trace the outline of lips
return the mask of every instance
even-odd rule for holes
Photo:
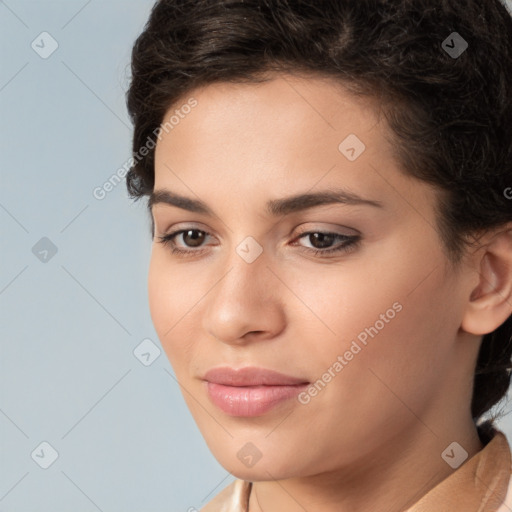
[[[206,391],[211,401],[225,413],[232,416],[240,416],[249,417],[261,415],[269,411],[281,403],[294,397],[308,386],[309,382],[304,379],[290,376],[268,369],[253,367],[245,367],[237,370],[229,367],[220,367],[209,370],[204,376]]]
[[[280,373],[275,371],[256,367],[245,367],[237,370],[229,367],[220,367],[209,370],[204,377],[206,381],[229,386],[285,386],[303,384],[309,384],[307,380],[286,375]]]

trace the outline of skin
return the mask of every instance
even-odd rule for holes
[[[254,482],[249,512],[312,511],[356,512],[365,510],[404,511],[454,470],[440,457],[449,444],[456,441],[472,456],[482,448],[470,411],[473,374],[482,335],[495,329],[511,314],[512,237],[505,231],[481,238],[482,248],[469,253],[458,270],[451,267],[435,227],[436,189],[401,172],[386,136],[386,126],[367,99],[356,99],[327,79],[282,75],[262,84],[214,84],[194,90],[183,102],[193,95],[199,104],[157,143],[155,158],[155,190],[166,189],[206,203],[216,215],[208,216],[158,202],[152,209],[155,232],[149,271],[149,297],[152,320],[178,380],[188,407],[214,456],[233,476]],[[259,366],[314,382],[347,350],[360,333],[374,324],[396,302],[403,307],[324,388],[304,406],[293,398],[259,417],[247,418],[227,416],[208,399],[201,376],[210,368],[227,365],[232,367]],[[265,202],[295,194],[342,187],[381,204],[383,208],[332,203],[277,217],[265,213]],[[307,251],[323,247],[310,236],[298,237],[306,231],[361,235],[361,244],[351,251],[322,256]],[[175,254],[156,237],[184,228],[210,232],[198,246],[190,236],[179,235],[173,240],[180,249],[205,252],[186,257]],[[348,134],[356,134],[367,149],[352,163],[337,148]],[[263,251],[253,263],[247,263],[235,250],[248,235],[256,239]],[[261,459],[249,469],[236,454],[249,441],[261,452]],[[343,245],[335,238],[327,248]]]

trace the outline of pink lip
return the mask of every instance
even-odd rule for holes
[[[262,415],[284,401],[294,397],[307,387],[309,383],[303,379],[292,377],[270,370],[253,367],[245,367],[238,370],[227,367],[220,367],[208,371],[203,378],[205,382],[207,392],[212,402],[228,415],[249,417]]]
[[[286,375],[274,371],[256,367],[244,367],[237,370],[229,367],[218,367],[210,370],[204,375],[203,379],[209,382],[231,386],[281,386],[303,384],[309,383],[307,380]]]

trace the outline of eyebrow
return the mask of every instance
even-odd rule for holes
[[[323,205],[334,204],[361,205],[371,206],[379,208],[384,208],[383,204],[379,201],[372,200],[363,198],[356,194],[347,190],[339,189],[331,189],[312,193],[303,193],[279,199],[269,200],[266,205],[266,210],[269,215],[277,217]],[[192,212],[211,216],[215,216],[213,210],[206,204],[200,200],[182,196],[167,189],[161,189],[151,192],[148,203],[148,208],[151,212],[153,206],[157,204],[165,204],[177,207]]]

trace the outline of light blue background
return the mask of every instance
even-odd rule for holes
[[[214,460],[188,411],[164,352],[150,366],[144,366],[132,352],[147,337],[160,347],[151,323],[147,302],[146,280],[150,249],[149,223],[144,202],[131,203],[122,182],[102,200],[94,199],[93,190],[107,181],[130,157],[131,127],[125,106],[131,46],[142,29],[154,1],[146,0],[76,0],[44,1],[12,0],[0,3],[0,127],[1,182],[0,219],[2,234],[0,297],[2,327],[0,367],[0,512],[142,512],[183,512],[201,507],[234,478]],[[40,468],[30,455],[44,440],[56,449],[60,457],[47,469]],[[43,60],[30,45],[43,30],[51,34],[59,46],[53,55]],[[32,253],[33,246],[43,237],[48,237],[58,250],[45,264]],[[498,424],[512,440],[512,414]]]

